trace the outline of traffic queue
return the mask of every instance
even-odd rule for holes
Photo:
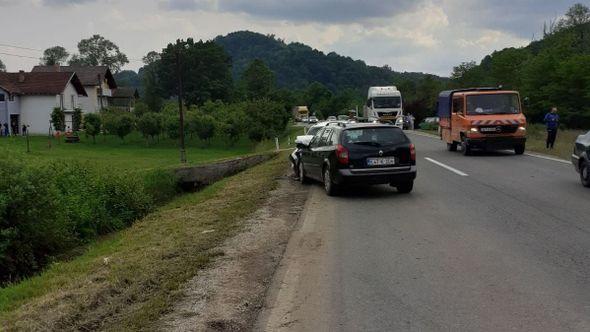
[[[308,128],[307,134],[296,138],[297,149],[290,155],[294,176],[304,183],[312,179],[322,182],[327,195],[335,195],[342,187],[353,184],[373,185],[378,184],[389,184],[401,193],[411,193],[416,175],[416,147],[404,132],[407,115],[403,114],[401,93],[394,87],[371,87],[363,118],[355,117],[340,120],[333,118],[328,121],[316,123]],[[519,93],[498,88],[472,88],[444,91],[439,94],[437,105],[438,135],[449,151],[457,151],[458,147],[466,157],[476,151],[513,150],[516,155],[524,155],[527,138],[527,120],[523,112]],[[579,137],[574,145],[572,162],[584,186],[590,187],[590,132]],[[559,120],[555,109],[547,115],[545,120],[548,128],[547,147],[551,148],[555,140],[550,128]]]

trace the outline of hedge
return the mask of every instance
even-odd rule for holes
[[[5,160],[0,163],[0,285],[21,280],[42,270],[54,257],[104,234],[125,228],[177,193],[177,182],[172,172],[160,170],[141,174],[137,173],[118,173],[89,167],[84,164],[75,162],[34,165]]]

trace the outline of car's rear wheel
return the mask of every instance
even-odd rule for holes
[[[303,163],[301,161],[299,164],[299,180],[301,184],[307,184],[309,183],[309,179],[306,177]]]
[[[580,167],[580,176],[582,184],[586,187],[590,187],[590,162],[586,161],[582,161]]]
[[[520,155],[524,154],[525,150],[525,145],[523,144],[519,144],[514,147],[514,150],[516,155]]]
[[[457,142],[453,142],[451,143],[447,143],[447,150],[453,152],[457,151]]]
[[[338,193],[337,192],[338,189],[336,184],[334,184],[331,178],[330,171],[329,167],[325,167],[323,174],[324,189],[325,189],[327,195],[330,196],[334,196]]]
[[[396,187],[398,192],[404,194],[410,193],[413,189],[414,182],[413,181],[409,181],[411,182],[408,182],[400,184],[396,184],[395,187]]]

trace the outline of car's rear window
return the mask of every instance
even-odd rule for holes
[[[362,128],[345,130],[342,135],[342,144],[346,146],[382,146],[395,145],[407,142],[408,140],[404,133],[400,129],[396,128],[379,127],[377,128]]]
[[[312,127],[307,131],[307,135],[315,135],[322,127],[317,126],[319,127]]]

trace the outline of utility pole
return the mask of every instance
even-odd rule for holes
[[[184,125],[183,106],[182,102],[183,90],[183,85],[181,73],[180,54],[179,48],[181,44],[177,42],[176,51],[176,68],[178,83],[178,92],[179,114],[179,118],[180,124],[179,122],[180,136],[180,160],[182,164],[186,163],[185,137],[184,130]]]

